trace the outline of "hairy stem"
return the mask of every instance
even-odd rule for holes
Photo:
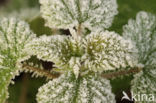
[[[60,76],[58,74],[54,74],[52,73],[48,70],[38,68],[34,67],[24,64],[23,63],[23,68],[29,71],[33,72],[38,76],[43,76],[47,78],[48,79],[52,79],[57,78]]]
[[[135,68],[128,70],[124,70],[116,72],[108,73],[100,75],[105,78],[110,79],[112,78],[121,76],[131,74],[138,73],[143,69],[139,68]]]
[[[82,31],[81,28],[82,30],[81,25],[80,23],[77,29],[77,33],[79,37],[80,36],[82,35]]]
[[[103,77],[109,79],[116,77],[122,76],[130,74],[138,73],[143,69],[139,68],[135,68],[128,70],[124,70],[115,72],[107,73],[100,75]],[[28,70],[30,71],[37,72],[38,75],[47,77],[48,79],[52,79],[60,77],[58,76],[60,75],[55,75],[51,73],[51,72],[47,70],[34,67],[27,65],[24,64],[23,67]]]

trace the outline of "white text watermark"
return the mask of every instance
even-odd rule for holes
[[[125,100],[124,99],[131,101],[140,101],[153,102],[155,101],[155,95],[153,94],[144,94],[131,92],[131,97],[129,97],[127,93],[123,91],[123,96],[121,100]]]

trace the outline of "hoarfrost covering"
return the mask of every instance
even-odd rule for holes
[[[143,64],[144,65],[143,70],[142,72],[135,75],[134,78],[134,79],[131,84],[132,84],[132,92],[135,94],[146,94],[149,96],[150,94],[154,96],[156,96],[156,82],[155,84],[156,76],[156,42],[155,44],[156,38],[156,18],[154,15],[142,11],[137,14],[136,20],[130,20],[128,23],[128,25],[124,26],[124,31],[123,36],[132,40],[134,44],[138,48],[139,62]],[[136,103],[152,103],[155,101],[146,101],[144,97],[144,100]],[[140,98],[138,97],[137,99],[139,100]],[[150,99],[152,99],[151,97],[150,95]]]
[[[117,10],[117,5],[116,0],[40,0],[41,8],[41,12],[42,16],[46,21],[46,25],[52,28],[56,28],[67,29],[71,28],[76,27],[80,24],[84,25],[83,26],[88,28],[92,30],[101,29],[105,29],[111,26],[114,16],[118,13]]]
[[[148,66],[147,71],[139,73],[134,76],[135,77],[131,84],[132,84],[131,90],[133,93],[134,94],[144,95],[145,93],[147,96],[147,101],[146,98],[142,98],[142,97],[140,98],[144,100],[136,102],[139,103],[153,103],[155,101],[156,91],[156,81],[155,83],[156,77],[156,67],[150,66]],[[139,98],[141,97],[136,97],[137,100],[141,99]],[[154,100],[153,98],[154,96]]]
[[[82,58],[83,58],[85,66],[86,67],[96,72],[97,71],[109,70],[113,70],[118,69],[129,67],[134,67],[138,65],[138,63],[137,58],[138,60],[137,53],[138,53],[136,47],[132,45],[131,41],[129,41],[123,38],[119,35],[114,32],[110,32],[107,31],[103,32],[94,32],[87,36],[84,41],[85,53]]]
[[[136,47],[132,45],[131,41],[127,41],[117,34],[113,32],[106,31],[104,32],[93,32],[84,38],[77,39],[77,40],[73,39],[73,37],[57,35],[51,36],[52,37],[45,36],[35,39],[29,44],[26,47],[28,51],[31,55],[37,55],[38,58],[46,61],[50,61],[55,63],[55,67],[56,67],[61,71],[67,71],[71,70],[72,71],[77,75],[79,75],[79,72],[84,72],[89,71],[100,72],[110,70],[114,70],[122,68],[130,67],[134,67],[137,66],[137,52]]]
[[[0,21],[0,103],[4,103],[6,98],[8,97],[8,91],[7,93],[8,87],[8,86],[13,78],[14,78],[16,74],[17,76],[20,68],[20,62],[29,58],[29,55],[25,52],[23,51],[25,47],[25,43],[26,44],[31,41],[34,36],[35,38],[35,35],[30,31],[29,26],[28,24],[23,21],[17,20],[19,19],[11,18],[1,18]]]
[[[31,54],[29,55],[35,55],[40,59],[47,61],[49,61],[54,62],[56,67],[60,70],[60,73],[62,70],[71,71],[73,69],[75,69],[78,73],[79,71],[80,65],[80,61],[83,50],[82,47],[81,40],[75,41],[72,37],[59,35],[54,35],[54,36],[47,37],[49,36],[43,36],[39,38],[34,39],[31,43],[26,46],[27,47],[27,51]],[[76,74],[78,75],[77,72]]]
[[[123,36],[127,39],[131,39],[138,49],[139,53],[139,61],[144,64],[145,63],[149,63],[148,60],[150,59],[151,62],[155,62],[156,61],[155,56],[156,58],[156,42],[155,44],[156,38],[156,19],[155,15],[149,14],[151,13],[147,13],[143,11],[137,14],[136,20],[129,20],[128,25],[125,25],[123,28]]]
[[[77,79],[75,78],[74,74],[70,73],[66,73],[68,74],[64,74],[59,78],[52,81],[50,81],[46,84],[39,88],[39,91],[37,95],[37,99],[38,103],[115,103],[115,97],[113,93],[111,91],[111,86],[109,81],[101,77],[94,76],[90,76]]]

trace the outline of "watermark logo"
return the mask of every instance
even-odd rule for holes
[[[122,97],[121,101],[125,99],[131,101],[133,101],[133,99],[128,96],[128,95],[125,91],[121,92],[123,93],[123,97]]]
[[[122,96],[121,102],[122,100],[135,101],[139,101],[139,102],[143,101],[150,102],[154,102],[155,100],[155,95],[153,94],[144,94],[138,93],[136,94],[132,92],[131,93],[132,96],[131,97],[129,96],[128,95],[125,91],[121,92],[123,93],[123,98]]]

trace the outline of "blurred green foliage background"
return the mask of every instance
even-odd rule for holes
[[[35,99],[38,88],[46,82],[47,82],[45,78],[37,78],[31,77],[31,74],[29,73],[22,73],[20,76],[16,77],[14,85],[10,85],[9,90],[10,96],[7,102],[10,103],[36,103]],[[109,30],[114,31],[122,35],[122,29],[123,25],[127,24],[128,20],[131,18],[135,18],[137,13],[140,11],[146,11],[151,13],[156,14],[156,0],[117,0],[118,5],[118,9],[119,13],[115,18],[111,28],[109,28]],[[21,9],[30,8],[37,8],[39,13],[39,5],[38,0],[0,0],[0,5],[1,3],[0,10],[0,16],[1,16],[5,13],[11,14],[12,12],[17,11],[17,12],[21,10]],[[122,92],[123,90],[127,92],[128,93],[130,89],[130,82],[133,78],[133,76],[129,75],[131,76],[127,76],[119,78],[118,78],[111,80],[111,83],[113,87],[113,91],[116,95],[117,103],[129,103],[127,102],[121,102],[120,99],[122,95]],[[47,27],[44,26],[44,20],[39,16],[38,16],[31,20],[32,21],[27,20],[29,23],[32,30],[39,36],[43,34],[45,34],[50,35],[57,31],[56,30],[52,30]],[[29,16],[29,11],[28,14],[25,14]],[[6,1],[7,2],[2,2],[2,1]]]

